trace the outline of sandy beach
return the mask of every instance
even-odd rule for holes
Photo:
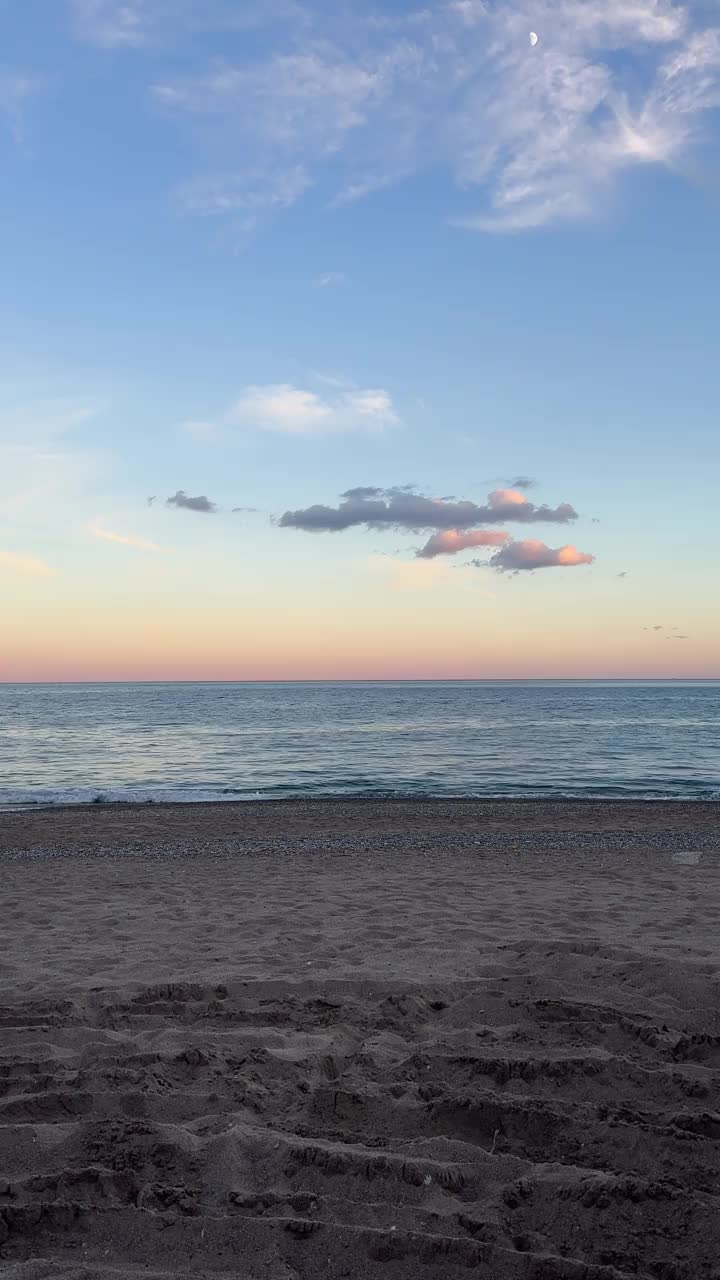
[[[698,1280],[720,1276],[720,810],[713,803],[338,802],[96,807],[0,814],[0,1274],[19,1280],[188,1276],[230,1280],[449,1279],[473,1275],[485,1280]]]

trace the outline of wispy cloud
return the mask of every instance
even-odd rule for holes
[[[181,212],[205,216],[215,216],[236,213],[244,215],[243,224],[250,231],[258,214],[291,207],[308,189],[313,183],[304,167],[299,164],[278,173],[255,170],[200,175],[178,187],[175,193],[176,205]]]
[[[574,546],[568,545],[555,549],[538,540],[531,539],[522,541],[510,541],[490,558],[489,565],[498,570],[507,572],[531,571],[543,568],[556,567],[573,567],[592,564],[596,560],[593,555],[578,551]]]
[[[430,559],[443,555],[455,555],[467,549],[489,546],[499,546],[509,540],[510,535],[505,532],[486,530],[472,530],[465,532],[454,530],[447,530],[433,535],[424,546],[417,553],[418,557],[424,559]]]
[[[496,490],[489,495],[486,504],[479,505],[473,501],[433,498],[401,488],[381,490],[362,487],[346,491],[337,508],[318,504],[305,509],[285,512],[279,522],[281,526],[312,532],[338,532],[352,527],[363,526],[371,529],[388,528],[419,532],[434,530],[460,531],[478,525],[510,522],[567,524],[577,518],[577,511],[567,502],[554,508],[532,504],[522,493],[514,490]]]
[[[168,549],[142,537],[120,534],[106,529],[99,525],[93,525],[89,531],[94,538],[104,541],[125,546],[144,551],[159,553],[167,553]]]
[[[53,508],[71,499],[76,503],[79,492],[100,464],[100,455],[80,446],[74,436],[81,428],[88,427],[104,406],[101,401],[90,398],[61,397],[0,408],[0,513],[7,515],[22,509],[33,513],[33,518],[44,519]]]
[[[100,399],[89,397],[83,398],[59,397],[54,399],[36,401],[0,411],[0,438],[14,437],[25,442],[30,438],[47,442],[69,433],[97,418],[106,407],[106,403]]]
[[[39,78],[16,72],[0,70],[0,126],[4,121],[16,143],[21,144],[23,140],[23,107],[38,91],[40,84]]]
[[[8,569],[12,572],[31,577],[49,577],[55,575],[56,570],[46,563],[34,556],[0,551],[0,569]]]
[[[657,0],[516,0],[499,4],[478,0],[436,0],[416,10],[385,18],[369,17],[360,5],[334,14],[325,5],[309,3],[295,10],[296,20],[278,28],[278,40],[255,61],[217,61],[201,75],[161,77],[153,88],[156,102],[178,115],[202,116],[215,127],[230,161],[231,195],[210,200],[213,209],[251,206],[266,182],[287,190],[285,206],[300,198],[310,184],[320,186],[331,204],[357,200],[427,168],[444,169],[459,192],[454,222],[483,231],[517,231],[595,214],[607,202],[624,172],[652,164],[678,169],[703,139],[704,120],[720,100],[720,28],[702,26],[702,7]],[[135,31],[139,0],[113,9],[129,10],[118,31]],[[199,200],[194,211],[207,211],[207,201]]]
[[[289,384],[249,385],[218,419],[182,424],[183,430],[197,439],[213,439],[233,430],[255,430],[295,436],[321,436],[357,432],[377,432],[400,424],[400,418],[389,393],[381,388],[334,389],[324,395]]]
[[[179,490],[165,501],[167,506],[191,511],[204,514],[213,514],[217,512],[217,506],[204,495],[196,496],[189,496],[183,490]]]
[[[235,0],[67,0],[72,30],[78,39],[102,48],[117,49],[135,49],[150,44],[161,46],[169,41],[176,42],[179,35],[241,32],[302,19],[301,0],[242,0],[241,5]]]
[[[149,37],[152,15],[147,0],[70,0],[70,9],[74,32],[80,39],[104,48],[135,48],[144,44]]]

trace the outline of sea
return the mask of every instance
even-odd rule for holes
[[[436,797],[720,799],[720,681],[395,681],[391,682],[0,684],[0,809],[85,803],[222,801],[290,797]]]

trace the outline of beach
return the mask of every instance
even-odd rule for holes
[[[479,1277],[483,1280],[693,1280],[720,1275],[720,856],[719,805],[710,803],[422,801],[405,800],[91,806],[0,814],[0,1027],[0,1274],[21,1280],[181,1276],[274,1280]]]

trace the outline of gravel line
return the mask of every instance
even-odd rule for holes
[[[118,861],[140,857],[144,859],[177,860],[236,857],[289,858],[330,855],[361,856],[384,854],[431,856],[474,853],[482,855],[563,855],[592,854],[601,859],[606,856],[650,854],[676,855],[678,861],[692,865],[694,853],[698,862],[720,864],[720,837],[711,832],[675,830],[640,833],[636,831],[491,833],[478,835],[437,833],[433,834],[369,834],[346,833],[307,835],[281,835],[247,838],[236,837],[148,839],[96,844],[41,845],[32,848],[0,851],[0,863],[51,861],[72,858]]]

